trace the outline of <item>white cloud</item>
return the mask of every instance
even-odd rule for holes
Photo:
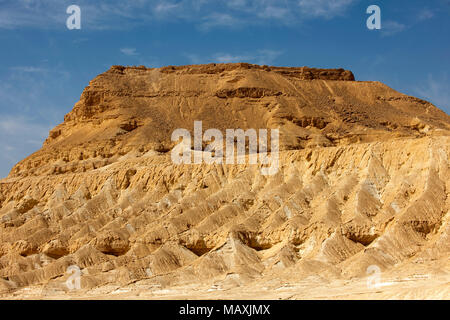
[[[227,63],[242,62],[251,60],[254,57],[248,56],[237,55],[233,55],[226,53],[219,53],[214,56],[214,60],[219,63]]]
[[[232,15],[224,13],[216,13],[216,12],[207,16],[202,19],[204,21],[200,24],[200,28],[203,30],[208,30],[214,27],[237,27],[241,22],[240,20],[233,17]]]
[[[269,64],[273,63],[283,52],[281,51],[265,49],[262,49],[252,53],[246,53],[236,54],[220,52],[204,58],[196,54],[184,54],[190,61],[190,63],[196,64],[216,62],[214,63],[230,63],[243,62],[254,63],[262,65]]]
[[[73,102],[65,92],[70,82],[70,74],[60,65],[49,67],[45,64],[34,66],[14,66],[7,69],[0,76],[0,138],[0,177],[7,175],[13,165],[33,152],[40,148],[50,129],[63,119],[64,114],[68,112]]]
[[[258,16],[263,18],[270,19],[270,18],[281,19],[288,18],[290,12],[287,8],[283,8],[274,6],[269,6],[265,8],[264,9],[264,10],[259,13],[258,12]]]
[[[420,11],[418,15],[418,20],[422,21],[430,19],[434,17],[434,12],[432,10],[425,8]]]
[[[201,64],[205,62],[199,55],[190,53],[186,53],[182,54],[189,60],[189,63],[194,64]]]
[[[284,24],[299,23],[306,19],[317,17],[331,18],[337,15],[341,15],[355,0],[221,0],[135,0],[131,1],[111,0],[78,0],[77,4],[81,9],[82,29],[118,29],[131,28],[135,26],[149,25],[163,21],[170,23],[180,21],[188,22],[202,29],[207,30],[217,27],[240,27],[247,25],[263,24],[269,21]],[[67,7],[74,2],[70,0],[11,0],[3,2],[0,14],[0,28],[14,29],[19,28],[62,29],[66,28],[66,20],[69,16],[66,12]]]
[[[30,73],[41,73],[49,71],[45,68],[38,67],[32,66],[19,66],[15,67],[12,67],[9,69],[21,72]]]
[[[296,1],[262,0],[232,0],[226,2],[226,6],[232,10],[229,12],[237,13],[237,12],[246,14],[249,18],[250,16],[254,19],[273,19],[275,20],[286,19],[290,20],[297,7]]]
[[[298,4],[303,14],[309,15],[313,17],[319,17],[330,18],[341,15],[347,10],[349,6],[355,2],[355,0],[299,0]]]
[[[28,118],[22,116],[0,115],[0,135],[2,138],[0,141],[0,178],[6,176],[9,172],[13,165],[30,154],[30,153],[39,149],[47,136],[51,126],[48,126],[35,122]]]
[[[422,22],[426,20],[432,19],[434,16],[434,12],[429,9],[425,8],[420,10],[417,15],[411,16],[415,19],[413,20],[410,19],[407,24],[391,20],[382,21],[381,26],[381,32],[382,36],[392,36],[405,31],[411,29],[415,27]]]
[[[382,21],[381,26],[381,31],[383,36],[391,36],[397,34],[406,30],[407,26],[404,24],[394,21],[389,20],[387,21]]]
[[[256,58],[256,62],[259,64],[269,64],[276,60],[283,52],[282,51],[265,49],[263,50],[259,50]]]
[[[136,52],[136,48],[121,48],[120,51],[125,55],[130,56],[134,56],[138,55],[137,50]]]
[[[427,78],[423,84],[416,88],[415,87],[415,92],[421,97],[431,102],[439,108],[447,112],[447,114],[450,114],[450,83],[447,75],[443,75],[436,79],[436,77],[430,74],[429,74]]]
[[[160,13],[164,13],[169,12],[179,7],[179,4],[168,3],[166,2],[161,2],[154,8],[155,12]]]
[[[36,138],[41,137],[45,138],[48,134],[50,127],[42,125],[38,123],[34,123],[29,119],[28,119],[23,116],[16,116],[2,115],[0,121],[0,132],[3,137],[7,136],[11,136],[26,135],[30,138],[22,141],[36,141]]]

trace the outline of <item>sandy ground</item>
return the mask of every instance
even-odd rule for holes
[[[416,275],[410,277],[385,279],[378,283],[368,283],[368,278],[363,279],[326,281],[315,276],[296,283],[284,283],[274,279],[263,284],[250,284],[244,287],[237,286],[229,288],[217,286],[193,285],[168,288],[163,288],[147,285],[143,281],[123,287],[111,285],[99,287],[91,290],[67,291],[56,289],[36,287],[29,287],[18,290],[11,294],[1,296],[1,299],[38,299],[49,300],[56,299],[69,300],[73,299],[104,300],[112,299],[167,300],[186,300],[207,299],[219,300],[223,299],[230,300],[238,299],[251,300],[305,299],[309,300],[324,299],[359,299],[416,299],[420,300],[429,299],[450,299],[450,275],[432,276],[424,274]]]

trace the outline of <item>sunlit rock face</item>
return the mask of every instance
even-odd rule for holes
[[[99,297],[113,293],[134,297],[307,298],[301,288],[310,288],[310,294],[333,297],[333,289],[352,281],[347,294],[365,289],[368,270],[380,270],[385,282],[380,285],[388,296],[401,298],[416,293],[412,288],[397,287],[405,279],[428,280],[416,294],[449,298],[448,285],[450,242],[449,208],[450,172],[448,161],[450,150],[450,117],[428,102],[402,94],[378,82],[356,82],[352,72],[341,69],[322,69],[261,66],[241,63],[181,66],[157,68],[114,66],[91,81],[63,123],[54,128],[40,150],[18,163],[7,178],[0,181],[0,292],[5,298],[13,295],[54,297],[73,296]],[[270,176],[261,173],[262,163],[225,164],[174,164],[170,155],[177,142],[172,140],[174,130],[183,128],[194,134],[194,121],[202,121],[202,130],[215,129],[225,133],[227,129],[279,129],[279,170]],[[79,268],[80,288],[67,284],[76,273],[67,273],[70,266]],[[294,294],[287,291],[289,287],[297,288]]]

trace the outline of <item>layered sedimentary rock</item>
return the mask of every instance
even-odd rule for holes
[[[54,128],[40,150],[18,163],[0,184],[0,291],[9,296],[27,286],[67,291],[68,267],[75,265],[81,269],[81,292],[85,295],[109,286],[127,287],[132,291],[145,286],[146,290],[199,285],[216,288],[250,287],[277,279],[300,282],[311,277],[320,277],[329,281],[366,277],[368,268],[375,266],[384,273],[401,276],[419,273],[444,276],[450,272],[449,209],[450,172],[448,161],[450,154],[450,117],[430,103],[398,92],[379,82],[356,81],[351,71],[259,66],[247,64],[212,64],[157,68],[115,66],[91,81],[63,123]],[[194,121],[202,121],[204,129],[280,129],[279,172],[271,176],[261,175],[261,164],[174,164],[171,159],[172,133],[177,127],[193,131]]]

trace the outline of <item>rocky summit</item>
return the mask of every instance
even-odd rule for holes
[[[15,165],[8,176],[0,181],[0,297],[5,298],[191,298],[238,299],[405,298],[450,298],[450,116],[426,101],[400,93],[379,82],[357,81],[349,70],[265,66],[237,63],[179,66],[156,68],[114,66],[91,81],[63,123],[51,130],[41,149]],[[226,163],[176,164],[170,155],[177,144],[171,134],[180,127],[193,134],[195,121],[201,121],[203,132],[211,128],[224,133],[229,129],[279,129],[279,170],[270,176],[261,174],[262,163]],[[195,152],[206,153],[204,142]]]

